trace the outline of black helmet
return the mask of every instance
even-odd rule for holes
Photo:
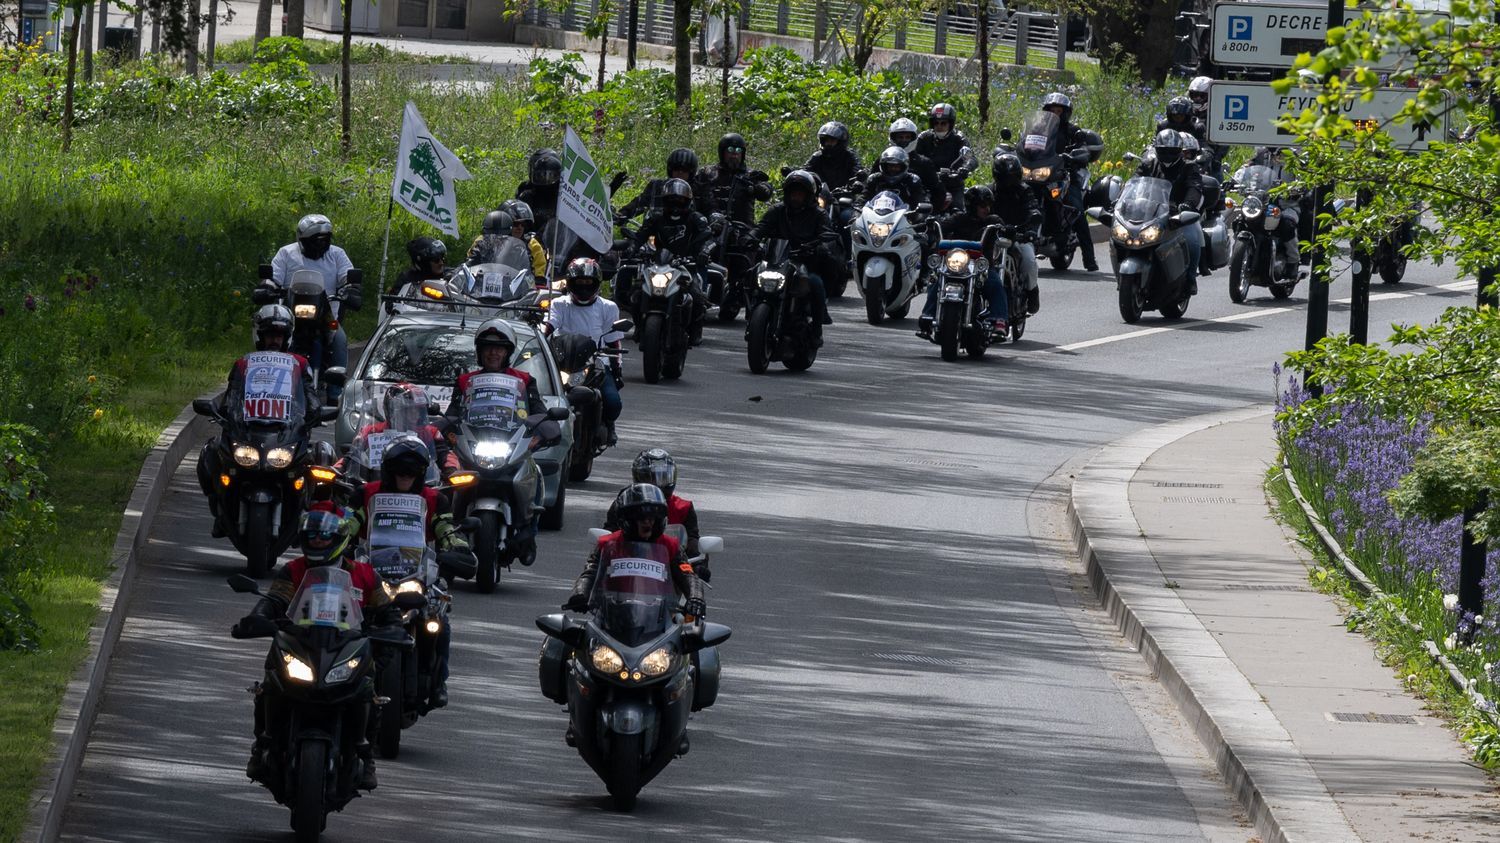
[[[738,133],[727,133],[721,137],[718,143],[718,161],[721,166],[726,165],[725,156],[731,152],[737,152],[740,156],[739,166],[743,166],[746,158],[747,145],[743,136]]]
[[[320,214],[307,214],[300,219],[297,226],[297,239],[303,254],[311,260],[317,260],[323,257],[331,246],[332,229],[331,222],[327,216]]]
[[[967,208],[972,209],[982,206],[993,209],[995,204],[994,193],[990,187],[983,185],[969,187],[964,193],[964,199]]]
[[[256,350],[265,350],[265,335],[272,333],[280,333],[284,336],[282,351],[289,350],[292,331],[293,315],[286,306],[279,304],[267,304],[260,308],[253,317],[253,327]]]
[[[314,509],[304,513],[300,521],[298,533],[300,547],[309,567],[319,567],[338,564],[349,544],[353,531],[342,507],[332,504],[326,504],[327,508]]]
[[[806,170],[799,169],[791,172],[785,178],[782,184],[782,194],[783,202],[793,209],[799,209],[807,207],[814,201],[817,194],[817,179],[813,174]],[[804,198],[795,203],[790,200],[794,193],[804,193]]]
[[[662,187],[661,201],[663,208],[670,214],[676,216],[687,212],[691,205],[693,197],[692,187],[685,180],[673,178],[668,180]]]
[[[414,267],[425,270],[431,262],[447,258],[447,248],[444,242],[440,239],[428,236],[420,236],[410,241],[407,245],[408,252]]]
[[[1183,131],[1179,133],[1183,142],[1183,157],[1190,162],[1197,162],[1201,150],[1201,146],[1195,136],[1188,132]]]
[[[881,173],[887,176],[896,176],[906,173],[909,168],[909,156],[906,150],[898,146],[890,146],[883,151],[878,160],[878,167]]]
[[[503,210],[490,211],[486,216],[482,226],[482,235],[510,235],[515,220],[511,214]]]
[[[1021,184],[1023,175],[1023,167],[1018,157],[1013,152],[1003,151],[995,153],[992,163],[992,174],[996,184],[1005,187],[1014,187]]]
[[[1193,102],[1185,96],[1180,96],[1170,99],[1166,109],[1166,115],[1169,122],[1176,123],[1185,123],[1191,119],[1194,109]]]
[[[1181,133],[1172,129],[1163,129],[1156,133],[1153,143],[1153,148],[1157,161],[1164,166],[1174,166],[1181,161],[1184,145]]]
[[[565,270],[566,288],[570,295],[579,303],[586,304],[593,302],[599,292],[602,282],[602,275],[598,262],[594,259],[586,257],[579,257],[570,262]]]
[[[956,123],[956,110],[953,105],[946,103],[939,103],[930,109],[928,115],[929,128],[935,129],[937,122],[947,122],[951,129]],[[939,137],[947,137],[945,133]]]
[[[680,147],[671,151],[668,156],[666,162],[667,175],[671,178],[674,171],[687,171],[690,177],[697,173],[699,165],[698,155],[691,149]]]
[[[850,132],[845,125],[836,121],[831,121],[822,125],[818,130],[817,137],[820,147],[826,149],[832,148],[841,149],[847,149],[850,138]],[[829,139],[833,141],[832,147],[826,143]]]
[[[510,214],[513,224],[519,223],[527,232],[535,228],[535,217],[531,206],[525,201],[518,199],[510,199],[501,203],[497,210]],[[509,232],[510,228],[506,227],[505,232]]]
[[[394,487],[394,480],[397,475],[415,476],[420,483],[428,473],[431,456],[426,443],[419,437],[413,434],[404,434],[396,437],[386,445],[382,454],[380,470],[382,487]]]
[[[660,489],[665,496],[670,496],[674,492],[677,479],[677,468],[674,460],[667,450],[660,448],[651,448],[638,453],[632,464],[631,472],[633,482],[639,484],[650,484]]]
[[[1070,97],[1063,93],[1055,91],[1046,95],[1043,100],[1041,106],[1042,110],[1047,110],[1051,107],[1060,107],[1062,111],[1058,118],[1065,124],[1070,120],[1073,109]]]
[[[645,483],[636,483],[621,491],[615,501],[616,514],[625,528],[623,532],[627,540],[636,540],[635,527],[639,521],[649,518],[653,523],[650,540],[658,539],[665,530],[668,507],[665,495],[657,486]]]
[[[513,355],[518,345],[514,328],[503,319],[495,318],[487,321],[480,326],[475,336],[476,355],[486,346],[498,346],[508,348]]]
[[[533,185],[544,186],[556,185],[560,181],[562,167],[560,158],[557,152],[551,149],[543,148],[532,153],[529,160],[529,180]]]

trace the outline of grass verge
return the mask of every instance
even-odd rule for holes
[[[1500,768],[1500,731],[1477,710],[1468,697],[1452,685],[1445,671],[1431,659],[1423,644],[1424,637],[1397,617],[1385,604],[1359,590],[1338,562],[1329,556],[1298,503],[1279,467],[1273,467],[1267,473],[1265,489],[1278,521],[1291,529],[1313,558],[1315,565],[1309,572],[1309,581],[1314,588],[1337,599],[1346,610],[1345,625],[1350,632],[1362,632],[1375,645],[1377,656],[1401,678],[1404,686],[1424,701],[1430,710],[1455,730],[1470,748],[1477,763],[1492,771]]]
[[[421,54],[388,47],[380,43],[351,41],[351,64],[465,65],[474,63],[473,59],[459,56]],[[341,40],[326,39],[310,32],[299,44],[296,39],[285,39],[295,45],[294,54],[303,61],[314,65],[341,64]],[[253,39],[243,39],[215,47],[216,62],[231,63],[249,63],[253,54]]]
[[[239,343],[226,341],[215,347],[186,350],[175,366],[158,368],[123,389],[101,418],[88,424],[53,451],[46,464],[50,487],[67,494],[53,494],[59,528],[38,569],[23,573],[20,585],[42,629],[39,652],[0,652],[0,840],[17,840],[26,817],[38,773],[51,750],[51,731],[63,691],[85,655],[89,628],[96,614],[101,584],[110,572],[110,555],[123,511],[145,457],[162,430],[193,397],[221,385],[231,360],[240,352]]]

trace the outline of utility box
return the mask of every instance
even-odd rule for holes
[[[331,33],[343,33],[343,9],[340,0],[305,0],[305,25],[315,29]],[[361,0],[346,0],[353,3],[351,10],[351,33],[356,34],[379,34],[380,13],[378,3]]]
[[[20,39],[26,43],[40,42],[44,50],[56,53],[61,47],[61,32],[65,27],[65,22],[52,19],[58,8],[58,4],[53,0],[20,0]]]
[[[136,33],[133,27],[105,27],[104,50],[113,51],[121,55],[133,57],[136,51]]]

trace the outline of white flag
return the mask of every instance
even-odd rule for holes
[[[613,242],[613,218],[610,203],[609,190],[580,139],[569,125],[565,131],[565,141],[562,153],[562,170],[557,215],[560,222],[571,230],[598,252],[603,253],[609,250]]]
[[[413,102],[407,102],[404,111],[401,139],[392,189],[392,198],[408,211],[450,235],[457,236],[455,180],[470,180],[471,175],[455,155],[432,136]]]

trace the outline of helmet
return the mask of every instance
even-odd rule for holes
[[[941,138],[945,138],[949,132],[936,133],[936,124],[940,122],[948,122],[950,133],[956,121],[956,110],[953,105],[946,103],[939,103],[930,109],[928,115],[929,127]]]
[[[668,180],[662,187],[661,201],[665,210],[674,215],[681,215],[689,210],[693,197],[692,187],[685,180],[673,178]]]
[[[799,169],[788,174],[782,184],[782,193],[783,201],[795,210],[806,207],[813,201],[817,193],[817,180],[815,176],[806,170]],[[806,196],[798,203],[791,203],[791,195],[796,192],[802,192]]]
[[[301,550],[310,567],[320,567],[338,564],[349,544],[353,533],[352,522],[346,517],[344,509],[335,505],[329,505],[322,508],[313,509],[304,513],[299,524],[298,536]]]
[[[1171,99],[1168,104],[1166,110],[1167,120],[1172,123],[1184,123],[1190,120],[1193,114],[1193,102],[1185,96],[1179,96]]]
[[[677,479],[677,468],[674,460],[667,450],[660,448],[651,448],[638,453],[632,464],[631,471],[633,483],[653,485],[660,489],[664,495],[669,496],[674,492]]]
[[[1184,131],[1179,133],[1183,144],[1183,158],[1189,161],[1197,161],[1201,147],[1196,138],[1189,132]]]
[[[279,304],[269,304],[260,308],[253,317],[255,344],[256,350],[265,350],[265,335],[274,332],[283,334],[283,351],[289,344],[292,331],[293,315],[286,306]]]
[[[1019,159],[1014,153],[1002,151],[995,154],[992,163],[992,174],[996,184],[1006,187],[1013,187],[1021,184],[1023,176],[1023,167]]]
[[[556,185],[560,181],[562,167],[560,158],[557,152],[548,148],[543,148],[532,153],[528,161],[529,180],[533,185],[544,186]]]
[[[1043,98],[1041,109],[1046,110],[1052,107],[1060,107],[1063,111],[1059,116],[1060,120],[1065,123],[1070,120],[1073,109],[1070,97],[1063,93],[1054,91],[1048,94]]]
[[[513,354],[518,345],[515,330],[508,322],[500,318],[495,318],[487,321],[481,325],[475,336],[476,355],[486,346],[499,346],[507,348]]]
[[[1209,94],[1209,87],[1212,81],[1209,76],[1197,76],[1190,81],[1187,95],[1190,101],[1197,106],[1202,106],[1206,108]]]
[[[424,480],[428,473],[431,455],[427,445],[420,437],[408,433],[393,438],[386,446],[382,454],[380,472],[382,486],[393,486],[396,475],[414,476],[420,480]]]
[[[847,149],[850,138],[850,132],[845,125],[836,121],[831,121],[822,125],[818,130],[817,137],[820,147],[825,149],[830,148]],[[828,139],[834,141],[831,148],[827,143]]]
[[[323,257],[331,246],[332,228],[329,218],[320,214],[309,214],[300,219],[297,226],[297,238],[302,252],[308,259],[317,260]]]
[[[671,151],[665,161],[669,178],[674,171],[687,171],[691,177],[697,173],[699,165],[698,155],[691,149],[680,147]]]
[[[993,209],[995,203],[993,190],[989,187],[984,185],[969,187],[964,193],[965,206],[971,209],[980,206],[984,206]]]
[[[887,176],[894,176],[906,173],[909,167],[909,157],[907,151],[899,146],[889,146],[880,154],[878,161],[878,167],[881,173]]]
[[[899,118],[892,123],[887,131],[891,143],[909,152],[914,150],[918,134],[917,126],[913,121],[907,118]]]
[[[485,218],[482,227],[482,235],[510,235],[515,221],[512,215],[504,210],[496,210],[488,213]]]
[[[580,257],[570,262],[565,271],[567,290],[575,301],[584,304],[591,303],[597,296],[602,283],[602,274],[598,262],[592,258]]]
[[[520,223],[526,231],[530,231],[535,225],[535,218],[532,208],[527,202],[517,199],[510,199],[501,203],[497,210],[506,212],[511,216],[512,224]],[[510,225],[503,230],[507,233],[510,229]]]
[[[1153,143],[1153,148],[1158,162],[1165,166],[1174,166],[1181,160],[1184,144],[1182,138],[1182,133],[1171,129],[1163,129],[1156,134]]]
[[[442,240],[428,236],[421,236],[412,240],[406,245],[413,265],[421,269],[426,269],[428,264],[434,261],[445,259],[447,254],[447,248]],[[485,233],[489,233],[487,228]]]
[[[736,151],[740,157],[739,164],[743,166],[747,150],[746,142],[743,136],[737,133],[727,133],[721,137],[718,143],[718,158],[720,165],[725,165],[725,155]]]
[[[636,522],[649,517],[653,522],[651,540],[659,538],[665,530],[668,508],[665,495],[661,489],[654,485],[646,483],[635,483],[621,491],[615,501],[616,513],[622,524],[626,525],[626,538],[634,538],[632,532]]]
[[[382,398],[382,410],[385,421],[391,429],[408,431],[417,429],[427,423],[429,402],[426,392],[420,387],[408,382],[400,382],[387,387]]]

